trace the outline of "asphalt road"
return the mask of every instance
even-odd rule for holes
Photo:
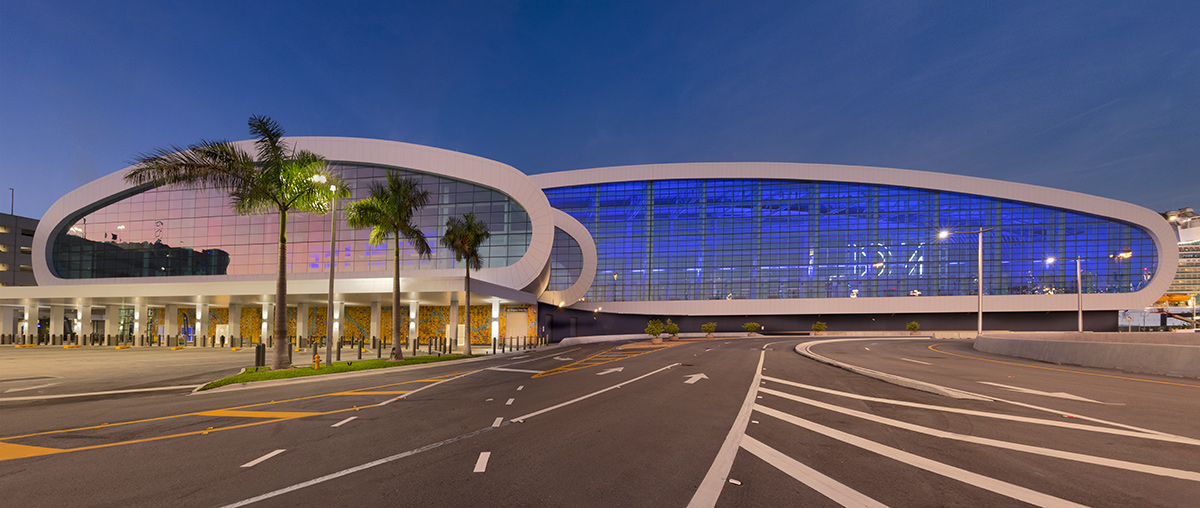
[[[815,350],[828,357],[989,396],[994,400],[957,400],[896,386],[803,358],[792,349],[799,341],[767,338],[681,342],[662,348],[591,345],[459,363],[390,370],[357,377],[190,395],[159,393],[43,403],[0,404],[0,491],[7,506],[273,506],[322,505],[471,506],[1022,506],[1194,506],[1200,495],[1200,437],[1195,401],[1200,382],[1049,365],[975,353],[966,342],[858,340],[819,345]]]

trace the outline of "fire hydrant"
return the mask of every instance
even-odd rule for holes
[[[313,366],[314,370],[319,370],[320,368],[321,356],[320,358],[319,354],[314,354],[313,361]]]

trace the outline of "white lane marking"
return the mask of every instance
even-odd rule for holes
[[[901,360],[924,365],[931,365],[931,363],[916,360],[905,358],[900,358]]]
[[[278,455],[286,451],[286,449],[278,449],[274,451],[266,454],[259,458],[242,465],[239,467],[246,468],[252,467],[262,462]]]
[[[828,427],[763,406],[755,405],[754,410],[823,435],[901,462],[965,483],[1034,505],[1050,508],[1068,507],[1080,507],[1085,506],[1079,504],[952,466],[894,448]]]
[[[573,359],[568,357],[564,357],[556,356],[552,359],[559,361],[573,361]]]
[[[226,505],[221,508],[237,508],[275,497],[345,476],[411,456],[449,444],[470,438],[493,429],[488,427],[411,450],[400,453],[323,476],[304,482],[272,491],[264,494]]]
[[[545,371],[539,371],[541,370],[517,369],[501,367],[493,367],[486,369],[489,370],[507,372],[539,374]]]
[[[526,355],[521,355],[523,356],[519,356],[511,358],[512,360],[516,360],[528,358],[530,356]]]
[[[1134,430],[1114,429],[1104,427],[1088,426],[1056,420],[1049,420],[1027,417],[947,407],[912,402],[874,397],[839,391],[795,382],[768,376],[763,376],[765,380],[815,391],[859,400],[959,414],[1071,429],[1176,443],[1194,445],[1200,445],[1200,440],[1140,429],[1133,427]],[[1107,423],[1101,420],[1100,423]]]
[[[683,376],[689,378],[683,383],[688,384],[694,384],[701,379],[709,379],[705,374],[701,373],[697,374]]]
[[[503,422],[504,418],[502,417],[497,417],[493,423],[491,428],[495,428],[500,427]]]
[[[850,506],[868,508],[887,508],[885,505],[865,495],[762,443],[747,435],[743,437],[741,447],[761,459],[837,503],[843,506]]]
[[[1143,464],[1015,443],[980,437],[954,433],[908,423],[834,405],[769,389],[763,387],[762,392],[790,400],[870,421],[935,437],[1017,451],[1049,457],[1168,477],[1200,482],[1200,473]]]
[[[558,355],[574,352],[582,349],[582,347],[578,347],[567,350],[548,354],[548,355],[535,358],[531,358],[527,359],[517,362],[512,362],[507,365],[514,365],[524,363],[532,362],[538,360],[549,358],[553,356]]]
[[[345,419],[335,424],[331,425],[332,428],[336,428],[341,426],[357,418],[356,416],[352,416]]]
[[[597,376],[601,376],[612,373],[617,372],[621,372],[623,371],[623,367],[615,367],[617,368],[612,368],[606,369],[596,374]]]
[[[1109,405],[1124,405],[1122,404],[1117,404],[1100,402],[1064,392],[1045,392],[1026,388],[1010,386],[997,383],[981,381],[978,383],[1003,388],[1012,391],[1022,393],[1046,396],[1051,397]]]
[[[197,388],[203,385],[179,385],[173,386],[118,390],[55,395],[30,396],[12,397],[0,398],[0,402],[34,400],[56,399],[65,398],[93,396],[103,395],[146,392],[191,389]]]
[[[592,397],[611,390],[616,389],[679,365],[679,363],[674,363],[667,366],[643,375],[579,397],[565,402],[511,419],[510,421],[519,422],[569,405]]]
[[[479,371],[466,372],[467,373],[430,384],[411,391],[380,403],[376,406],[383,406],[395,401],[406,398],[426,389],[434,387],[444,383],[462,378]]]
[[[506,406],[510,406],[515,400],[515,398],[509,398],[505,404]]]
[[[473,471],[475,473],[480,473],[485,472],[489,458],[490,458],[490,452],[481,452],[478,458]]]
[[[868,347],[864,347],[865,350],[870,351],[870,348]]]
[[[3,393],[8,393],[39,389],[44,388],[55,386],[62,383],[49,383],[46,384],[28,387],[18,388],[12,388],[7,390]]]
[[[688,508],[711,508],[715,505],[727,478],[737,452],[745,434],[761,379],[765,355],[765,351],[760,351],[760,358],[746,396],[737,416],[717,455],[697,490],[688,504]]]
[[[516,390],[518,391],[522,391],[524,387],[524,385],[519,385]]]

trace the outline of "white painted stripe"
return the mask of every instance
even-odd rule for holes
[[[763,406],[755,405],[754,410],[826,436],[912,466],[999,494],[1031,504],[1049,508],[1074,507],[1084,507],[1079,504],[952,466],[894,448],[828,427]]]
[[[1142,464],[1034,446],[954,433],[908,423],[850,409],[765,388],[761,388],[762,392],[824,409],[894,427],[935,437],[1017,451],[1044,456],[1156,475],[1200,482],[1200,473]]]
[[[524,385],[519,385],[516,390],[518,391],[522,391],[524,387]]]
[[[7,390],[3,393],[10,393],[15,392],[32,390],[51,387],[62,383],[49,383],[45,384],[28,387],[18,388],[12,388]]]
[[[900,358],[901,360],[924,365],[932,365],[931,363],[905,358]]]
[[[643,375],[617,384],[576,398],[562,403],[527,414],[510,420],[514,422],[519,422],[569,405],[592,397],[611,390],[615,389],[658,373],[679,365],[679,363],[674,363],[667,366]]]
[[[536,370],[522,369],[517,369],[501,367],[491,367],[486,370],[500,371],[505,372],[524,373],[539,374],[545,371]]]
[[[505,404],[506,406],[510,406],[514,402],[515,398],[509,398]]]
[[[419,388],[380,403],[376,406],[384,406],[398,400],[407,398],[407,397],[429,388],[432,388],[444,383],[465,377],[479,371],[471,371],[458,376],[433,383]]]
[[[497,417],[492,425],[493,428],[500,427],[503,422],[504,418],[502,417]]]
[[[286,451],[286,449],[278,449],[274,451],[269,453],[268,453],[263,456],[256,459],[239,467],[246,468],[252,467],[262,462],[278,455]]]
[[[845,392],[795,382],[764,375],[763,379],[773,382],[820,392],[859,400],[959,414],[1071,429],[1176,443],[1200,446],[1200,440],[1145,430],[1128,430],[1082,425],[1072,422],[1042,419],[940,406],[897,400],[880,398]]]
[[[57,399],[64,398],[95,396],[117,394],[175,390],[192,389],[198,388],[203,385],[179,385],[175,386],[144,388],[82,393],[53,395],[31,396],[0,398],[0,402],[31,400]]]
[[[712,508],[716,503],[721,493],[739,447],[743,439],[761,380],[765,351],[760,351],[760,357],[746,397],[732,426],[715,459],[699,487],[688,504],[688,508]]]
[[[349,417],[335,424],[331,425],[331,427],[336,428],[341,426],[357,418],[356,416],[352,417]]]
[[[742,438],[741,447],[780,470],[837,503],[846,507],[879,508],[887,508],[885,505],[861,493],[762,443],[747,435]]]
[[[492,429],[488,427],[411,450],[400,453],[323,476],[304,482],[272,491],[255,497],[226,505],[221,508],[237,508],[282,495],[368,469],[414,455],[462,440],[470,438]]]
[[[473,471],[475,473],[480,473],[485,472],[489,458],[490,458],[490,452],[481,452],[478,458]]]

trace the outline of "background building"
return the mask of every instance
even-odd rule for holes
[[[36,286],[32,265],[32,256],[34,236],[39,220],[8,214],[0,214],[0,286]]]
[[[1157,213],[1128,203],[1031,185],[898,169],[787,163],[672,164],[591,169],[527,176],[508,165],[464,154],[397,142],[343,138],[291,138],[293,146],[323,154],[348,181],[356,199],[366,196],[367,184],[393,171],[417,177],[434,198],[418,219],[435,250],[430,261],[402,252],[402,309],[390,309],[391,268],[389,246],[369,246],[366,232],[339,225],[339,251],[329,258],[330,218],[292,214],[289,229],[289,336],[323,336],[328,269],[337,265],[336,335],[353,338],[390,337],[390,312],[403,312],[409,333],[395,340],[406,347],[442,335],[466,337],[463,315],[471,313],[475,341],[490,344],[493,337],[539,335],[555,339],[580,334],[641,332],[648,317],[672,317],[689,331],[710,320],[729,331],[752,319],[772,330],[806,330],[818,318],[836,329],[898,330],[914,319],[925,329],[974,329],[979,301],[978,239],[982,236],[984,325],[990,329],[1073,329],[1081,287],[1088,329],[1116,329],[1116,310],[1147,306],[1166,290],[1176,272],[1178,253],[1174,229]],[[16,314],[49,315],[50,333],[106,333],[248,337],[253,340],[270,335],[278,226],[274,215],[236,216],[221,192],[128,186],[120,170],[67,194],[49,210],[36,231],[32,264],[41,287],[7,290],[0,296],[6,331],[18,327]],[[492,238],[483,246],[484,268],[472,277],[472,309],[463,309],[463,268],[437,244],[447,218],[471,211],[492,228]],[[1081,277],[1074,275],[1074,259],[1080,259]],[[942,241],[939,230],[956,233]]]

